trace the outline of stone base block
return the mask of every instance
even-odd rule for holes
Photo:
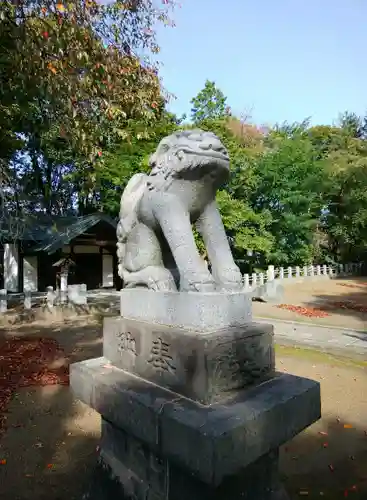
[[[103,419],[102,424],[101,456],[101,466],[109,470],[112,477],[117,478],[122,486],[123,498],[141,500],[229,500],[241,500],[245,499],[258,500],[287,498],[278,496],[283,491],[278,479],[278,452],[269,453],[235,475],[226,477],[219,486],[204,483],[189,472],[180,467],[173,462],[154,453],[141,441],[120,430]]]
[[[118,317],[116,318],[106,318],[104,324],[104,336],[103,355],[116,367],[132,373],[201,403],[209,404],[227,397],[229,391],[240,389],[255,383],[259,383],[273,376],[275,371],[273,337],[273,325],[249,323],[244,326],[223,328],[204,333],[195,331],[136,321]]]
[[[270,380],[246,390],[234,392],[232,397],[223,402],[205,406],[126,372],[109,364],[107,358],[98,358],[71,365],[71,385],[76,397],[97,411],[115,428],[137,440],[153,455],[186,472],[184,477],[191,476],[211,491],[217,491],[229,478],[240,477],[244,469],[275,450],[282,444],[320,418],[320,387],[318,382],[286,374],[278,374]],[[132,468],[124,454],[116,457],[130,472]],[[162,496],[161,490],[157,499],[177,500],[171,496]],[[152,469],[159,466],[154,459],[148,459]],[[244,490],[249,495],[249,487],[241,486]],[[259,495],[257,499],[273,498]],[[129,496],[139,500],[146,497]],[[107,437],[107,441],[115,440]]]
[[[243,292],[227,293],[163,292],[141,289],[122,289],[121,294],[121,315],[126,318],[151,323],[203,331],[243,325],[252,321],[251,294]]]
[[[252,298],[260,300],[266,302],[279,303],[283,299],[284,293],[284,288],[280,281],[281,280],[274,280],[265,283],[265,284],[257,287],[252,293]]]
[[[156,485],[153,478],[156,474],[150,468],[150,452],[145,450],[144,456],[140,455],[140,462],[134,470],[128,469],[122,461],[108,448],[101,448],[98,462],[93,472],[92,480],[81,500],[109,500],[113,499],[126,500],[253,500],[290,500],[283,487],[279,482],[277,475],[277,453],[272,453],[264,457],[247,469],[243,470],[239,475],[227,478],[219,487],[213,488],[200,482],[191,475],[188,475],[173,465],[168,463],[164,466],[164,461],[160,460],[160,472],[165,474],[165,478],[160,478],[162,481],[163,491],[153,489]],[[137,469],[141,473],[141,477],[136,474]],[[129,466],[135,466],[129,462]],[[145,467],[148,469],[140,470]]]

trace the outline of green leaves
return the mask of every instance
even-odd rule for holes
[[[235,253],[238,258],[243,258],[249,249],[262,254],[265,258],[269,253],[273,245],[274,239],[269,230],[271,222],[271,216],[269,212],[265,210],[256,214],[251,207],[244,201],[233,198],[225,191],[220,191],[217,196],[217,200],[227,234],[232,240],[232,245]]]
[[[111,140],[122,137],[121,130],[126,119],[150,120],[156,116],[151,104],[161,99],[161,90],[154,63],[143,64],[132,54],[136,49],[154,47],[156,52],[155,33],[150,29],[149,37],[145,32],[146,26],[150,26],[173,5],[173,1],[167,1],[158,14],[152,2],[110,2],[106,4],[93,1],[60,2],[56,3],[52,0],[25,0],[17,3],[6,1],[0,4],[0,41],[2,48],[1,80],[5,87],[0,98],[0,107],[7,110],[8,121],[0,125],[0,134],[5,128],[17,133],[23,133],[25,129],[39,132],[40,125],[47,129],[55,120],[63,123],[64,136],[74,149],[88,157],[93,156],[104,141],[101,137]],[[36,102],[39,107],[40,120],[35,124],[31,108]],[[11,106],[18,102],[20,109],[15,113]],[[113,42],[111,38],[111,18],[113,22]]]
[[[367,252],[367,176],[367,142],[365,138],[365,120],[351,113],[345,113],[340,117],[338,126],[318,126],[310,127],[309,120],[292,124],[284,123],[265,131],[225,113],[224,100],[215,96],[224,96],[213,83],[207,81],[205,87],[193,101],[193,115],[194,125],[215,132],[227,147],[231,158],[231,179],[225,190],[218,194],[218,201],[226,230],[237,258],[246,261],[246,251],[251,248],[257,255],[258,264],[267,262],[277,265],[301,265],[315,261],[327,261],[361,259]]]
[[[191,118],[194,123],[199,123],[205,120],[209,119],[213,120],[222,117],[226,115],[226,100],[227,100],[222,91],[217,88],[214,82],[206,80],[204,88],[198,93],[198,95],[191,100],[192,107],[191,112]]]
[[[149,171],[148,161],[149,157],[154,151],[159,141],[165,136],[171,133],[179,126],[170,114],[163,114],[160,120],[153,122],[148,126],[143,123],[130,121],[125,129],[128,138],[123,142],[118,143],[106,152],[104,163],[98,163],[95,168],[96,174],[96,180],[94,188],[99,194],[99,208],[115,216],[118,216],[121,195],[123,190],[131,176],[142,171]]]
[[[141,131],[139,137],[144,138],[144,129],[150,129],[153,122],[160,119],[164,105],[164,95],[157,75],[155,58],[143,62],[133,54],[144,52],[158,53],[153,27],[159,19],[167,24],[167,13],[175,2],[168,0],[157,9],[152,0],[143,2],[127,1],[100,2],[89,0],[66,1],[42,0],[23,0],[18,2],[8,1],[0,2],[0,79],[1,83],[0,102],[0,135],[2,147],[0,153],[0,174],[5,180],[11,171],[11,178],[3,188],[1,194],[8,197],[1,207],[11,213],[40,210],[50,213],[62,213],[75,210],[75,191],[78,195],[80,209],[103,208],[101,190],[105,189],[100,177],[107,151],[116,144],[131,140],[130,121],[134,120],[140,124]],[[23,148],[23,155],[17,155],[18,148]],[[9,170],[9,161],[13,158],[14,162]]]

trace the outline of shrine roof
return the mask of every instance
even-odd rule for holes
[[[108,215],[103,213],[95,213],[89,215],[81,216],[51,217],[39,215],[25,219],[13,219],[10,224],[2,223],[0,229],[3,242],[25,241],[37,243],[32,251],[42,251],[51,254],[68,244],[75,238],[84,233],[99,223],[103,222],[116,229],[117,225],[117,221]]]

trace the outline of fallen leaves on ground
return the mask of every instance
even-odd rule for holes
[[[24,337],[20,339],[16,338],[11,338],[7,340],[0,345],[0,437],[5,430],[6,420],[5,412],[8,404],[15,391],[21,387],[54,385],[56,384],[69,385],[69,369],[68,362],[65,362],[56,368],[51,368],[50,365],[60,358],[64,358],[64,353],[60,346],[54,339],[42,338],[26,338]]]
[[[276,306],[276,307],[281,309],[285,309],[300,315],[308,317],[323,318],[329,316],[330,316],[330,314],[323,310],[319,308],[306,307],[287,304],[281,304]]]
[[[324,318],[330,316],[332,311],[339,309],[351,310],[362,313],[367,313],[367,305],[355,303],[354,301],[347,300],[345,301],[331,301],[321,306],[316,308],[312,307],[301,306],[289,304],[282,304],[274,306],[281,309],[285,309],[300,315],[308,317],[319,318]]]

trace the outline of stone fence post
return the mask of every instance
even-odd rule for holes
[[[56,294],[52,286],[48,286],[46,289],[47,294],[46,295],[46,305],[49,310],[52,310],[54,306],[54,303],[56,298]]]
[[[275,269],[274,265],[269,265],[267,271],[267,281],[273,281],[275,278]]]
[[[287,272],[288,276],[288,279],[291,279],[292,277],[292,267],[288,267],[288,274]]]
[[[256,287],[257,285],[257,273],[252,273],[252,277],[251,284],[252,288]]]
[[[7,289],[1,289],[0,292],[0,313],[5,313],[7,310]]]
[[[283,280],[284,278],[284,268],[282,267],[280,267],[279,272],[279,276],[280,280]]]
[[[243,279],[244,289],[246,290],[250,288],[250,279],[249,274],[245,273],[247,274],[244,274]]]

